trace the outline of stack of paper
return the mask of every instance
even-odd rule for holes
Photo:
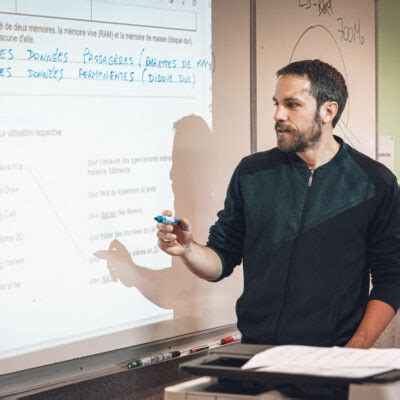
[[[288,345],[286,346],[278,346],[267,350],[257,354],[242,367],[244,369],[254,369],[262,371],[302,375],[310,375],[353,378],[363,378],[396,369],[400,369],[400,349],[356,349],[336,347],[330,348]]]

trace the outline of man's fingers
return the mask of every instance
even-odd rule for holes
[[[162,231],[158,231],[157,233],[157,237],[161,240],[166,241],[170,241],[178,239],[176,238],[178,237],[174,234],[170,233],[166,233]]]
[[[174,224],[170,224],[158,223],[157,226],[158,231],[157,231],[156,235],[158,238],[158,245],[160,249],[171,255],[177,256],[183,254],[186,240],[186,237],[190,236],[191,232],[191,226],[189,222],[186,218],[181,218],[178,225]],[[161,215],[165,216],[172,217],[173,215],[172,211],[168,210],[164,210]]]
[[[168,241],[164,243],[166,243],[166,247],[168,248],[173,247],[177,245],[177,243],[174,239],[173,241]]]
[[[180,221],[180,226],[183,231],[190,232],[191,230],[191,226],[189,220],[185,218],[182,218]]]
[[[157,229],[159,229],[161,231],[168,232],[172,232],[174,228],[173,226],[169,224],[157,223]]]
[[[161,239],[158,240],[158,244],[160,248],[160,249],[165,250],[171,247],[173,247],[177,245],[177,242],[175,240],[171,241],[165,241]]]

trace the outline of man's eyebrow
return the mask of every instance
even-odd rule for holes
[[[289,96],[289,97],[284,98],[283,101],[286,102],[292,101],[293,102],[303,103],[303,101],[296,97]],[[275,102],[278,103],[278,101],[275,96],[271,99]]]

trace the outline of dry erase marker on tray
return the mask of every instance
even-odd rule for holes
[[[158,223],[177,225],[180,223],[180,220],[174,217],[172,217],[161,215],[159,215],[154,218]]]
[[[189,351],[190,354],[196,353],[200,351],[208,350],[209,348],[208,344],[203,346],[199,346],[191,349]]]
[[[130,369],[153,364],[159,362],[167,360],[178,357],[181,355],[181,351],[171,351],[173,352],[162,353],[143,358],[128,363],[127,366]]]
[[[222,339],[221,338],[220,344],[225,344],[232,343],[238,341],[240,341],[242,336],[240,335],[242,334],[234,334],[236,335],[229,336]]]

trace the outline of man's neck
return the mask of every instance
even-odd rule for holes
[[[313,147],[302,152],[298,152],[296,153],[308,166],[311,171],[325,164],[331,160],[336,154],[339,151],[340,145],[334,138],[332,133],[328,135],[322,135],[321,140],[313,146]]]

